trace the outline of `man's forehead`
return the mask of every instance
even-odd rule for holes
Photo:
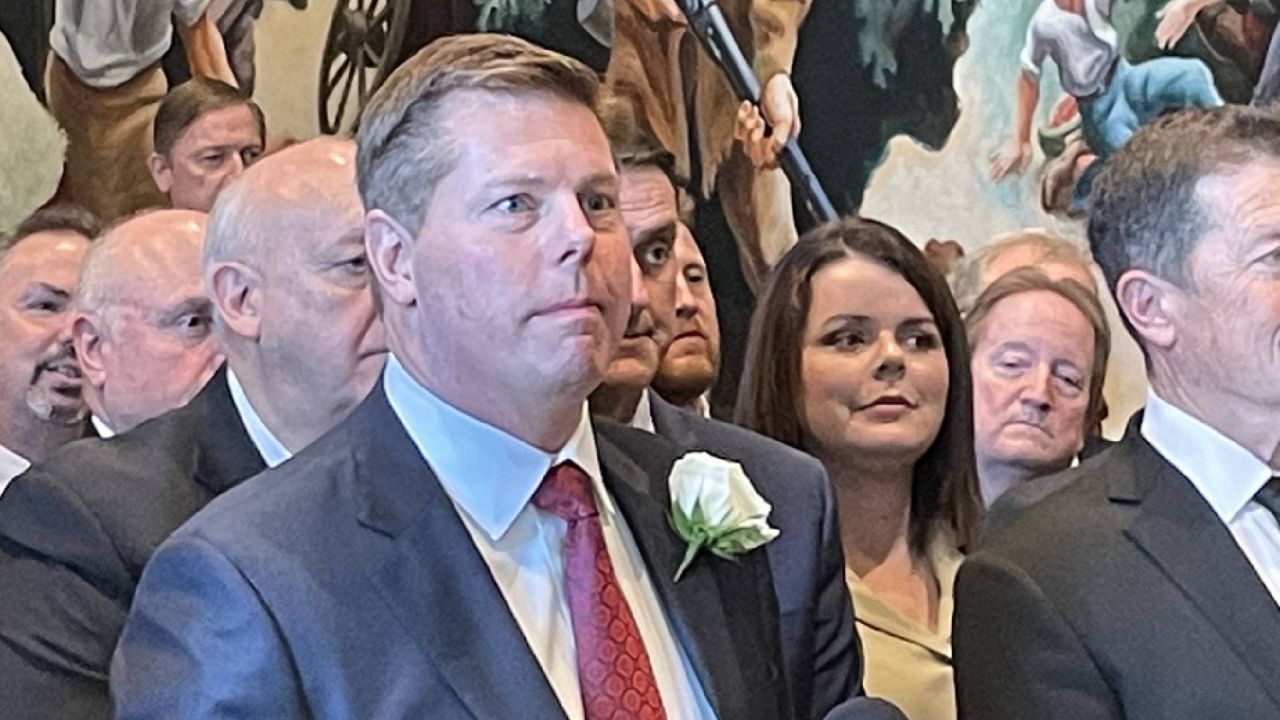
[[[1081,340],[1093,338],[1093,329],[1085,315],[1071,302],[1054,292],[1037,290],[1014,294],[997,302],[983,322],[979,343],[1023,342],[1047,347],[1074,355],[1084,355],[1087,351]]]

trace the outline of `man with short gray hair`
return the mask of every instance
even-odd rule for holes
[[[1024,510],[967,558],[957,577],[954,646],[960,718],[1074,720],[1268,718],[1280,716],[1280,477],[1280,195],[1280,117],[1254,108],[1228,107],[1172,113],[1140,129],[1103,167],[1090,202],[1089,241],[1128,327],[1144,351],[1150,388],[1145,408],[1118,446],[1066,473],[1063,487]]]
[[[85,380],[83,392],[95,429],[102,438],[126,431],[144,421],[187,403],[206,383],[223,361],[211,333],[212,309],[200,276],[206,217],[203,213],[179,210],[162,210],[145,212],[115,225],[97,240],[84,259],[74,303],[71,335]]]
[[[675,581],[686,544],[668,524],[668,477],[682,450],[658,437],[590,418],[586,403],[619,346],[629,310],[630,248],[618,208],[618,175],[596,112],[597,79],[584,64],[511,37],[475,33],[436,40],[395,71],[365,109],[359,135],[359,178],[365,206],[365,241],[391,349],[380,387],[339,426],[284,466],[265,472],[196,517],[159,549],[141,585],[112,667],[112,690],[120,718],[437,718],[721,718],[768,720],[790,716],[767,559],[761,550],[726,560],[699,554]]]
[[[962,315],[967,315],[979,295],[996,279],[1015,269],[1022,267],[1034,267],[1053,280],[1071,279],[1096,292],[1096,284],[1093,274],[1094,265],[1087,249],[1067,239],[1041,229],[1032,228],[998,235],[988,243],[957,260],[947,278]]]
[[[109,664],[141,575],[161,541],[214,498],[267,467],[277,465],[328,430],[372,389],[385,356],[381,326],[374,313],[360,230],[361,208],[354,181],[354,146],[349,140],[321,139],[294,146],[256,164],[224,191],[210,216],[202,270],[214,311],[214,331],[228,361],[190,402],[111,439],[74,443],[17,479],[0,499],[0,702],[7,718],[85,720],[113,717],[107,682]],[[181,710],[167,717],[197,717]]]

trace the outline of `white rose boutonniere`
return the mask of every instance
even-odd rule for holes
[[[772,507],[756,491],[740,464],[728,461],[703,452],[685,454],[674,464],[669,477],[671,504],[669,519],[672,528],[688,545],[674,578],[677,582],[700,550],[705,549],[720,558],[728,559],[756,548],[774,539],[780,532],[767,524],[767,518]]]

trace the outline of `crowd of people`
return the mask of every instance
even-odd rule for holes
[[[1280,718],[1280,199],[1280,117],[1241,105],[1181,111],[1150,122],[1104,160],[1089,197],[1089,249],[1037,229],[998,237],[943,273],[897,228],[848,217],[808,231],[762,278],[733,422],[711,419],[706,395],[718,376],[721,340],[709,276],[683,203],[679,161],[580,62],[504,35],[461,35],[435,41],[391,75],[365,108],[355,140],[324,136],[267,154],[263,113],[234,87],[200,76],[168,92],[155,118],[148,188],[168,201],[109,221],[65,203],[37,210],[0,245],[0,703],[12,718],[843,718],[933,720]],[[1100,437],[1111,334],[1096,278],[1099,272],[1145,357],[1150,395],[1118,443]]]

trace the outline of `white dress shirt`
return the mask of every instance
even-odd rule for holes
[[[1162,400],[1154,391],[1149,390],[1141,430],[1142,434],[1157,452],[1189,479],[1229,530],[1238,545],[1276,602],[1280,606],[1280,523],[1267,509],[1252,498],[1273,477],[1273,470],[1268,465],[1241,446],[1192,416]]]
[[[1043,0],[1029,23],[1020,63],[1024,71],[1039,80],[1043,63],[1046,58],[1052,59],[1059,70],[1060,82],[1064,91],[1077,98],[1085,98],[1104,89],[1111,69],[1119,55],[1119,43],[1115,29],[1110,22],[1112,0],[1084,0],[1084,16],[1059,8],[1054,0]]]
[[[262,420],[252,406],[235,374],[228,367],[227,374],[228,384],[233,403],[252,442],[259,452],[268,467],[274,468],[290,458],[292,454],[275,436]]]
[[[651,434],[656,434],[656,429],[653,418],[650,397],[651,389],[646,389],[642,394],[629,426],[633,428],[645,431]]]
[[[606,547],[620,588],[629,605],[648,655],[668,719],[715,718],[702,688],[665,615],[629,528],[603,485],[594,432],[584,402],[581,423],[561,452],[549,454],[457,410],[421,386],[392,355],[384,371],[384,388],[391,407],[453,503],[569,720],[581,720],[584,716],[568,600],[563,591],[562,546],[567,524],[559,517],[534,508],[530,501],[551,466],[571,460],[592,479]]]
[[[93,428],[100,438],[107,439],[114,437],[117,433],[103,420],[95,414],[90,416],[90,421]]]
[[[30,462],[21,456],[4,446],[0,444],[0,493],[2,493],[12,479],[26,471],[30,466]]]

